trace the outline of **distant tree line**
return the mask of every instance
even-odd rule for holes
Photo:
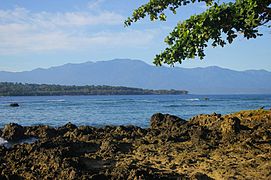
[[[0,96],[46,96],[69,95],[166,95],[164,94],[173,95],[188,94],[188,91],[184,90],[155,90],[136,88],[117,86],[110,86],[100,85],[96,86],[92,85],[80,86],[53,85],[43,84],[29,84],[4,82],[0,82]]]

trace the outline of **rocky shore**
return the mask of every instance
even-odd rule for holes
[[[196,116],[187,121],[175,116],[157,113],[152,116],[150,122],[150,128],[144,129],[133,126],[120,126],[116,127],[108,126],[101,128],[86,126],[78,127],[70,123],[58,128],[46,126],[39,126],[23,127],[17,124],[7,124],[0,132],[2,138],[14,143],[13,147],[0,146],[0,179],[207,179],[271,179],[271,110],[258,109],[260,110],[243,111],[227,115],[213,114]],[[30,138],[37,138],[31,143],[16,143]]]

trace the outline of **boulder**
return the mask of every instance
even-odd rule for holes
[[[6,125],[5,125],[2,133],[2,137],[7,140],[19,140],[25,138],[25,133],[24,135],[25,131],[24,128],[22,126],[15,123],[11,123]]]
[[[176,116],[167,114],[157,113],[153,115],[152,114],[151,121],[151,129],[165,129],[169,130],[177,128],[182,125],[186,123],[187,121]]]
[[[70,122],[69,122],[65,125],[63,126],[68,129],[73,130],[77,128],[78,127]]]
[[[13,107],[19,107],[19,104],[17,103],[11,103],[10,106]]]
[[[26,127],[26,131],[25,134],[31,136],[42,138],[51,138],[57,136],[57,132],[56,129],[47,125],[40,125],[38,126]]]
[[[200,180],[214,180],[214,179],[203,173],[199,172],[196,172],[198,173],[193,174],[191,178],[191,179]]]
[[[203,114],[192,117],[189,121],[189,124],[193,124],[203,126],[211,129],[218,128],[219,125],[220,127],[220,124],[223,119],[223,117],[219,114],[214,113],[210,115],[208,114]]]
[[[69,122],[63,126],[58,128],[57,130],[60,135],[64,135],[65,133],[75,131],[73,130],[77,129],[77,126],[73,124],[70,122]]]

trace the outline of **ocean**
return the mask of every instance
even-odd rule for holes
[[[35,125],[48,125],[58,127],[70,122],[78,125],[87,125],[99,127],[107,125],[136,125],[144,128],[149,127],[149,122],[150,118],[153,114],[158,112],[176,115],[187,120],[192,117],[199,114],[209,114],[214,112],[224,114],[236,112],[241,110],[256,109],[263,107],[266,109],[271,109],[271,95],[125,95],[121,96],[44,96],[22,97],[0,97],[0,128],[11,122],[26,126]],[[20,107],[10,107],[9,105],[14,102],[18,103]]]

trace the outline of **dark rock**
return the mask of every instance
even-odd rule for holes
[[[154,179],[154,178],[151,174],[151,173],[146,170],[140,169],[132,169],[130,172],[128,179],[128,180],[141,179]]]
[[[151,128],[154,129],[168,129],[180,128],[178,127],[186,123],[187,121],[178,117],[173,115],[157,113],[152,116],[150,121],[151,123]]]
[[[19,104],[17,103],[11,103],[10,106],[13,107],[19,107]]]
[[[79,126],[78,128],[83,135],[93,134],[96,130],[96,128],[95,127],[87,126]]]
[[[120,149],[118,145],[118,142],[113,141],[113,139],[107,139],[109,140],[104,140],[101,145],[100,148],[100,152],[105,155],[108,156],[114,156],[114,154],[118,152]]]
[[[70,130],[76,129],[78,127],[70,122],[69,122],[65,125],[64,126],[64,127]]]
[[[234,134],[238,133],[240,130],[240,119],[237,118],[237,117],[234,117],[230,118],[226,118],[222,121],[221,126],[221,131],[223,135]]]
[[[218,114],[214,112],[214,113],[210,115],[212,116],[217,116],[215,117],[219,118],[223,115],[219,114]]]
[[[73,124],[70,122],[65,125],[57,129],[57,130],[60,135],[64,135],[65,133],[75,131],[73,130],[77,129],[77,126]]]
[[[95,174],[91,176],[90,179],[95,180],[108,180],[109,178],[103,174]]]
[[[141,180],[145,179],[150,180],[155,179],[160,180],[164,179],[165,180],[171,180],[188,179],[183,176],[184,175],[173,173],[166,173],[164,172],[162,173],[157,170],[158,169],[150,168],[135,167],[132,169],[131,170],[127,179],[130,180]]]
[[[11,123],[9,124],[4,126],[3,132],[2,133],[2,137],[7,140],[19,140],[25,138],[25,133],[24,135],[25,131],[24,128],[22,126],[15,123]]]
[[[3,175],[0,175],[0,179],[3,180],[7,180],[7,177]]]
[[[0,157],[4,156],[6,152],[7,149],[3,146],[0,146]]]
[[[26,131],[25,134],[29,136],[32,136],[42,138],[51,138],[57,136],[57,132],[56,129],[46,125],[39,125],[41,126],[26,127]]]
[[[191,179],[200,180],[214,180],[214,179],[205,174],[198,172],[194,174],[191,178]]]
[[[0,147],[0,179],[16,179],[20,178],[29,179],[186,179],[204,179],[209,180],[213,178],[224,179],[268,179],[270,175],[271,129],[271,111],[265,110],[255,110],[241,112],[222,116],[217,114],[195,116],[191,121],[187,122],[175,116],[160,114],[153,115],[151,122],[151,128],[145,129],[133,126],[108,126],[101,128],[86,126],[77,127],[70,123],[57,129],[47,126],[41,126],[25,127],[25,135],[41,137],[38,141],[31,144],[17,144],[11,148]],[[12,134],[11,129],[23,129],[18,125],[6,125],[4,134]]]
[[[7,180],[23,180],[24,178],[20,176],[12,174],[10,175],[8,175],[0,176],[0,179]]]
[[[198,115],[194,117],[191,118],[188,123],[194,125],[192,124],[203,126],[208,128],[213,129],[220,127],[220,123],[223,119],[220,114],[218,114],[214,113],[210,115],[206,114]]]
[[[194,144],[198,144],[202,143],[206,140],[208,133],[209,132],[207,128],[200,126],[195,126],[191,128],[191,131],[189,131],[189,134],[191,138],[191,140]]]

